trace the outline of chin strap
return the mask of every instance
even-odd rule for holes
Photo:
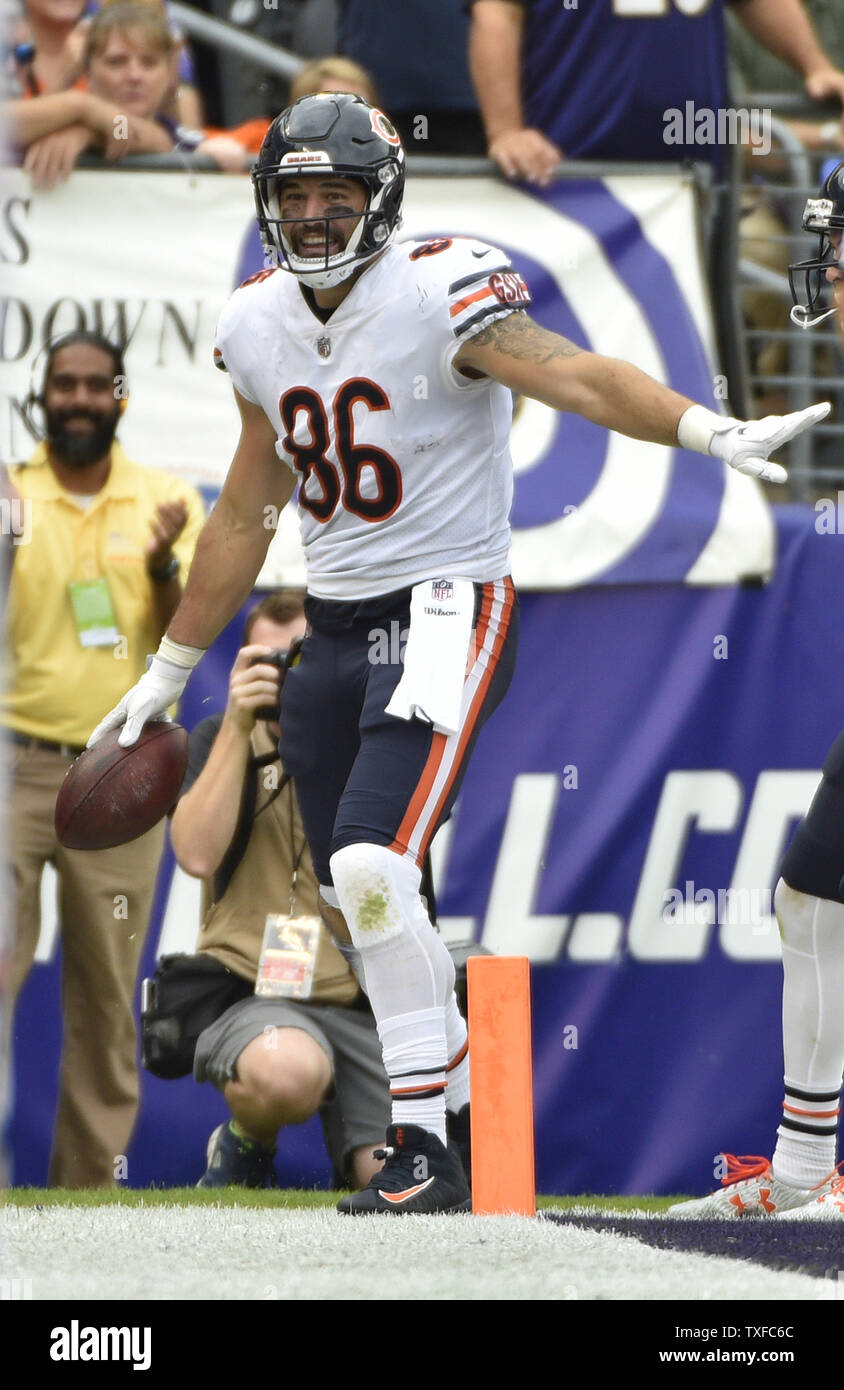
[[[829,317],[835,315],[838,311],[836,307],[823,311],[813,313],[804,306],[795,304],[790,311],[790,319],[797,326],[803,329],[809,329],[822,322]]]

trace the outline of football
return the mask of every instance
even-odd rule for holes
[[[180,724],[168,721],[153,721],[146,725],[138,741],[126,749],[117,744],[120,729],[113,730],[79,756],[67,771],[56,801],[54,823],[58,841],[67,848],[91,850],[111,848],[135,839],[153,827],[175,803],[185,775],[188,757],[188,733]]]

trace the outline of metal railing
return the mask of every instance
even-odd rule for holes
[[[279,45],[267,41],[246,33],[237,26],[210,16],[190,6],[170,0],[168,11],[188,36],[229,53],[242,57],[269,71],[290,79],[305,65],[306,60]]]

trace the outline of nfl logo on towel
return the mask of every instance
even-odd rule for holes
[[[446,579],[439,579],[432,582],[432,596],[434,600],[441,601],[450,600],[453,596],[454,587],[453,582]]]

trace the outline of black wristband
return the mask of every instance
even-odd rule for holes
[[[164,569],[156,571],[147,571],[149,578],[155,583],[163,583],[168,582],[178,576],[180,569],[180,562],[177,556],[174,555]]]

